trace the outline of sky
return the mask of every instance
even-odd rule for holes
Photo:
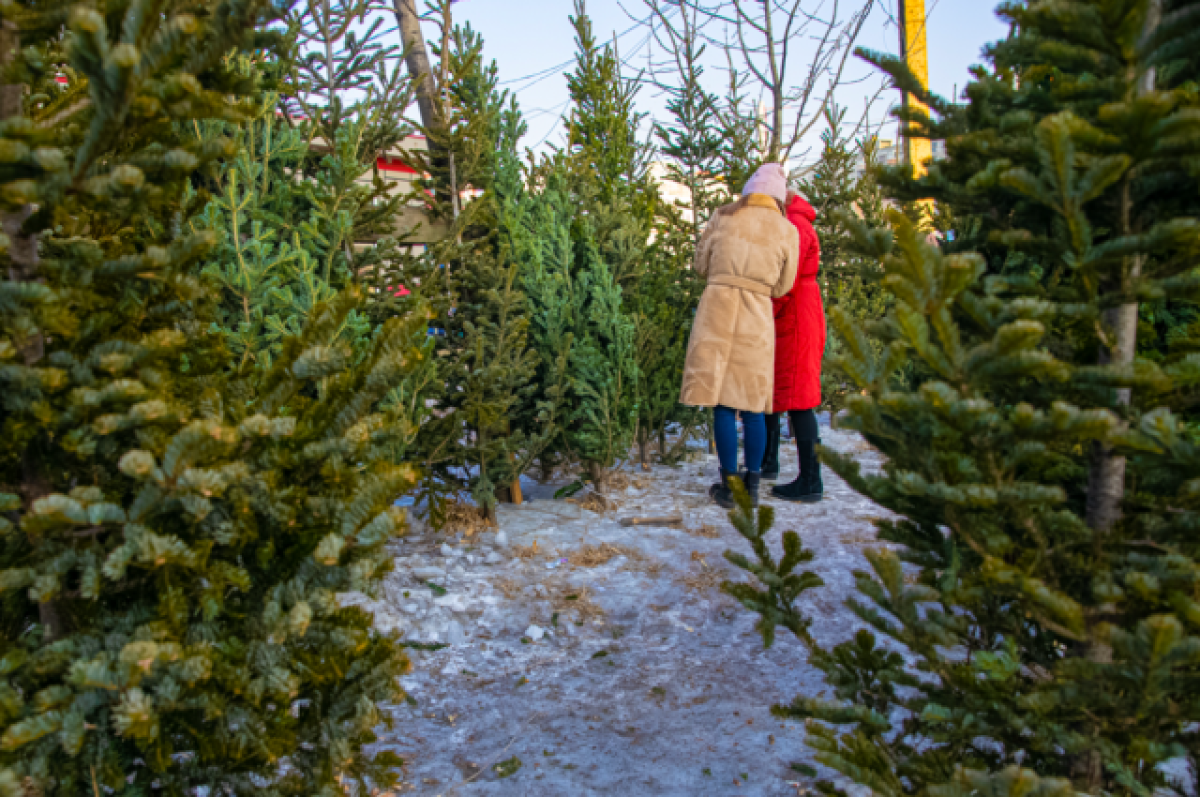
[[[504,87],[515,90],[530,127],[525,145],[539,149],[562,143],[563,129],[559,119],[567,107],[566,68],[539,78],[526,78],[570,61],[574,53],[574,36],[568,18],[573,9],[572,0],[460,0],[454,4],[456,22],[471,24],[484,37],[486,57],[496,60]],[[981,48],[1006,34],[1006,28],[994,15],[991,0],[927,0],[930,88],[946,97],[969,81],[969,66],[981,62]],[[622,59],[628,59],[631,70],[644,66],[651,47],[643,45],[647,32],[634,23],[647,15],[642,0],[590,0],[587,5],[598,39],[607,41],[617,34]],[[869,65],[857,60],[847,71],[850,84],[838,91],[837,102],[847,107],[847,120],[860,118],[868,95],[874,95],[880,80]],[[888,21],[894,12],[895,0],[875,0],[877,5],[857,42],[863,47],[895,53],[898,48],[898,33]],[[658,117],[664,116],[663,99],[650,87],[644,87],[638,97],[639,109]],[[899,99],[890,91],[872,106],[871,117],[881,120],[886,114],[887,104]],[[813,158],[819,130],[814,128],[798,158],[801,162]],[[710,74],[716,90],[722,88],[724,77],[714,70]],[[885,127],[880,136],[890,137]],[[844,9],[848,0],[840,0]]]

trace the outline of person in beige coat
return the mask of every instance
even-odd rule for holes
[[[746,184],[741,199],[716,211],[699,243],[694,269],[708,280],[692,327],[682,382],[680,402],[692,406],[714,408],[714,435],[721,464],[721,482],[710,489],[710,494],[720,506],[733,507],[728,478],[736,474],[738,454],[736,416],[741,414],[746,440],[744,484],[756,502],[766,441],[765,413],[771,413],[774,382],[775,329],[772,298],[783,296],[792,288],[796,278],[799,252],[797,233],[784,214],[783,203],[787,194],[786,173],[778,163],[761,167]]]

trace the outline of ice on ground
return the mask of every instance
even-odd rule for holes
[[[396,544],[396,565],[378,601],[357,600],[375,613],[379,628],[399,630],[408,640],[450,644],[434,653],[414,652],[414,670],[403,684],[416,705],[386,707],[397,723],[378,745],[407,759],[401,793],[427,795],[795,795],[808,781],[789,767],[794,762],[814,764],[801,725],[772,718],[772,704],[828,693],[820,673],[807,664],[804,649],[782,628],[774,647],[764,651],[751,614],[718,590],[721,581],[746,577],[722,558],[726,550],[749,553],[748,546],[706,494],[717,475],[717,460],[702,454],[696,463],[627,472],[632,482],[614,511],[599,513],[550,496],[559,485],[527,484],[527,503],[499,508],[499,530],[449,542],[431,532],[417,532]],[[805,595],[804,609],[815,619],[812,632],[822,644],[840,643],[860,627],[843,602],[854,591],[853,571],[865,567],[864,547],[876,542],[871,520],[886,514],[825,469],[826,500],[811,506],[772,501],[777,510],[776,533],[794,528],[817,556],[811,566],[827,584]],[[853,454],[868,468],[879,467],[878,457],[855,434],[824,428],[824,445]],[[620,517],[682,514],[687,528],[621,527]],[[783,481],[796,474],[795,448],[783,441]]]

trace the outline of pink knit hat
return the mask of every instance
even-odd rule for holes
[[[757,169],[747,182],[742,192],[743,196],[753,193],[763,194],[772,197],[782,203],[786,201],[787,191],[787,174],[782,165],[777,163],[767,163]]]

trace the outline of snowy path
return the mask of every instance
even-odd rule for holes
[[[748,546],[705,494],[717,471],[713,460],[636,474],[617,511],[597,515],[569,502],[537,499],[553,492],[554,486],[530,486],[534,501],[501,509],[499,534],[486,532],[450,545],[434,534],[412,534],[397,545],[397,568],[385,585],[385,599],[369,605],[383,628],[400,628],[408,639],[452,643],[436,653],[417,653],[405,687],[418,705],[392,708],[397,725],[381,744],[409,761],[400,793],[426,795],[794,795],[802,778],[788,767],[793,762],[812,762],[801,726],[771,718],[770,705],[823,690],[820,674],[806,664],[803,649],[785,631],[767,652],[753,628],[754,617],[718,590],[721,579],[743,577],[721,557],[730,548],[748,553]],[[846,639],[858,626],[842,602],[853,589],[852,571],[865,565],[861,549],[875,539],[869,519],[883,513],[827,471],[825,501],[809,506],[777,502],[777,530],[796,529],[817,555],[814,565],[827,584],[807,597],[816,637],[826,643]],[[668,513],[682,511],[688,529],[620,527],[618,517]],[[825,445],[857,454],[868,467],[878,462],[855,435],[825,429]],[[795,453],[785,440],[784,480],[795,476]]]

